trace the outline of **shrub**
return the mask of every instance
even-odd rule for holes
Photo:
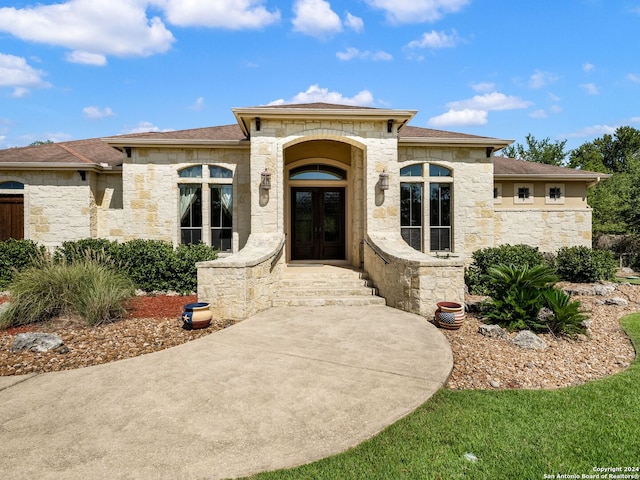
[[[544,292],[545,306],[553,312],[548,318],[546,324],[547,328],[554,334],[566,334],[572,336],[578,334],[582,334],[586,332],[586,328],[583,322],[588,319],[587,312],[581,309],[581,305],[579,301],[570,301],[570,296],[561,290],[556,288],[552,288]]]
[[[88,258],[71,262],[55,261],[48,256],[30,267],[16,274],[10,285],[12,300],[8,308],[4,310],[0,318],[0,326],[5,327],[41,322],[59,315],[72,314],[80,315],[89,325],[96,325],[118,318],[126,312],[123,303],[134,295],[134,286],[126,276],[118,272],[103,259],[99,260]]]
[[[617,270],[617,263],[612,252],[604,250],[596,250],[583,246],[577,246],[573,247],[563,247],[558,251],[556,259],[558,273],[564,280],[579,283],[589,283],[601,280],[611,280],[615,278],[615,274]]]
[[[46,249],[42,246],[39,246],[31,240],[20,240],[10,239],[0,243],[0,289],[4,289],[8,286],[16,272],[24,269],[31,265],[44,255]]]
[[[539,311],[544,305],[544,291],[549,289],[557,282],[558,278],[550,267],[543,265],[538,265],[531,267],[524,265],[500,265],[489,269],[488,278],[491,284],[491,300],[486,303],[487,310],[485,316],[488,321],[498,324],[511,330],[529,329],[535,331],[543,330],[544,326],[538,318]]]
[[[92,258],[98,258],[110,261],[118,261],[120,244],[116,241],[104,239],[96,239],[88,238],[75,241],[69,241],[63,242],[62,246],[58,247],[55,252],[54,257],[57,260],[64,260],[71,262],[78,260],[85,260],[88,254]]]
[[[530,267],[545,265],[545,257],[537,248],[525,245],[510,245],[506,244],[498,247],[490,247],[475,251],[472,256],[474,261],[465,273],[465,281],[471,293],[483,295],[487,295],[490,289],[488,274],[490,268],[500,265],[518,265]]]
[[[201,243],[188,245],[180,245],[176,248],[171,269],[173,273],[173,284],[171,289],[175,291],[188,293],[197,290],[197,271],[196,264],[197,262],[213,260],[217,258],[217,253],[216,249]]]

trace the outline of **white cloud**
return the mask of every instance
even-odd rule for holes
[[[437,32],[433,30],[430,32],[425,32],[420,39],[411,41],[407,46],[409,48],[422,48],[437,49],[454,47],[458,42],[459,38],[456,31],[453,29],[451,35],[447,35],[444,31]]]
[[[582,65],[582,68],[585,73],[589,73],[593,71],[595,69],[595,65],[594,65],[590,63],[586,63]]]
[[[95,65],[101,61],[100,56],[112,55],[121,57],[130,56],[147,56],[168,51],[175,39],[159,17],[147,18],[146,9],[148,2],[141,0],[70,0],[64,3],[37,6],[18,9],[12,7],[0,8],[0,30],[9,33],[18,38],[29,41],[61,46],[72,50],[70,61],[88,61]]]
[[[100,109],[100,107],[91,106],[83,108],[83,113],[86,118],[94,120],[102,119],[108,117],[115,116],[115,114],[111,108],[107,107]]]
[[[558,105],[552,105],[550,108],[551,113],[557,114],[563,111],[562,107],[561,107]]]
[[[582,129],[568,134],[562,135],[562,137],[567,138],[588,138],[597,137],[601,136],[605,134],[611,134],[615,133],[616,127],[605,125],[594,125]]]
[[[135,127],[125,130],[123,133],[127,134],[132,133],[137,133],[158,132],[164,132],[173,131],[173,129],[161,129],[155,125],[151,122],[147,121],[140,121]]]
[[[490,82],[480,82],[472,84],[471,83],[471,88],[476,91],[481,92],[490,92],[494,90],[495,90],[495,84]]]
[[[547,118],[547,113],[542,109],[538,109],[540,110],[536,110],[529,114],[530,119],[531,118],[538,119],[543,119]]]
[[[351,29],[359,33],[364,30],[364,23],[362,18],[354,16],[350,12],[346,12],[344,24]]]
[[[579,86],[589,95],[598,95],[599,91],[596,85],[592,83],[588,83],[584,84],[580,84]]]
[[[445,14],[454,13],[458,11],[468,4],[470,0],[364,0],[370,6],[384,11],[388,20],[393,23],[415,23],[432,22],[442,18]]]
[[[369,51],[361,51],[357,48],[349,47],[343,52],[337,52],[336,55],[340,60],[347,61],[355,59],[367,60],[380,61],[390,61],[394,58],[392,55],[386,52],[382,51],[373,52]]]
[[[448,107],[454,110],[461,110],[465,109],[495,111],[500,110],[521,109],[529,107],[532,103],[515,96],[508,96],[502,93],[497,92],[493,92],[482,95],[477,95],[470,99],[451,102],[447,103]]]
[[[636,83],[640,83],[640,75],[632,73],[631,73],[627,75],[627,79],[631,81]]]
[[[25,58],[7,54],[0,53],[0,88],[5,87],[9,87],[14,89],[13,94],[14,97],[21,97],[27,94],[30,88],[44,88],[52,86],[41,78],[46,73],[29,66]]]
[[[534,74],[532,74],[530,78],[529,83],[530,88],[535,89],[539,89],[550,84],[555,82],[557,80],[557,76],[548,72],[544,72],[539,70],[535,70]]]
[[[364,90],[351,97],[344,97],[340,92],[331,92],[326,88],[322,88],[317,85],[312,85],[305,92],[301,92],[295,95],[292,99],[287,101],[283,99],[272,101],[267,105],[299,104],[302,103],[327,103],[360,106],[367,106],[373,104],[374,100],[372,95],[368,90]]]
[[[198,97],[194,103],[195,104],[189,105],[189,109],[196,111],[202,111],[205,105],[203,97]]]
[[[198,26],[229,29],[233,30],[250,29],[259,29],[280,21],[281,16],[278,8],[270,12],[264,5],[264,0],[149,0],[164,10],[168,21],[172,24],[184,27],[191,26]]]
[[[487,118],[488,112],[483,110],[466,109],[460,110],[454,110],[452,109],[441,115],[429,119],[428,124],[435,127],[462,126],[479,126],[487,124]]]
[[[292,21],[295,31],[317,38],[322,39],[342,31],[342,24],[340,18],[331,8],[330,4],[324,0],[297,0],[294,6],[295,17]]]
[[[77,50],[67,54],[66,58],[68,62],[82,64],[99,66],[103,66],[107,64],[107,60],[106,55],[87,52]]]

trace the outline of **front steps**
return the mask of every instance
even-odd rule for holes
[[[377,296],[377,291],[368,280],[365,273],[350,266],[296,264],[287,266],[284,274],[272,303],[273,306],[355,306],[386,305],[385,298]]]

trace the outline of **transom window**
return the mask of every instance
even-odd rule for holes
[[[400,176],[406,180],[400,183],[401,234],[404,240],[415,249],[422,251],[452,251],[452,199],[453,185],[452,170],[436,164],[420,164],[408,165],[400,169]],[[425,186],[429,195],[427,208],[424,205],[424,196]],[[423,226],[428,224],[429,228],[425,231]],[[428,172],[428,176],[424,176],[424,171]]]
[[[294,168],[290,170],[289,177],[290,180],[347,180],[347,172],[341,168],[329,165],[321,164],[311,164]]]
[[[1,182],[0,185],[0,190],[23,190],[25,186],[21,183],[16,181],[7,181],[5,182]]]
[[[213,165],[205,169],[199,165],[189,167],[178,171],[179,186],[180,241],[184,244],[190,244],[202,242],[211,245],[224,253],[233,251],[233,171],[224,167]]]

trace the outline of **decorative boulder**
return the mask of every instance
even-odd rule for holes
[[[513,343],[521,348],[530,349],[543,350],[547,348],[547,344],[538,336],[534,333],[528,330],[523,330],[516,335],[512,341]]]
[[[612,297],[614,298],[610,298],[606,299],[604,303],[607,305],[626,306],[628,305],[628,301],[622,298],[616,297]]]
[[[10,351],[15,352],[27,350],[37,352],[45,352],[53,349],[59,353],[67,353],[68,349],[61,338],[57,335],[42,333],[21,333],[21,334],[16,335]]]
[[[616,290],[616,286],[612,284],[601,284],[597,285],[594,285],[593,289],[595,294],[595,295],[600,296],[606,296],[605,297],[610,295]]]
[[[479,326],[478,332],[484,336],[492,338],[496,337],[506,339],[507,335],[506,331],[497,325],[487,325],[483,324]]]

